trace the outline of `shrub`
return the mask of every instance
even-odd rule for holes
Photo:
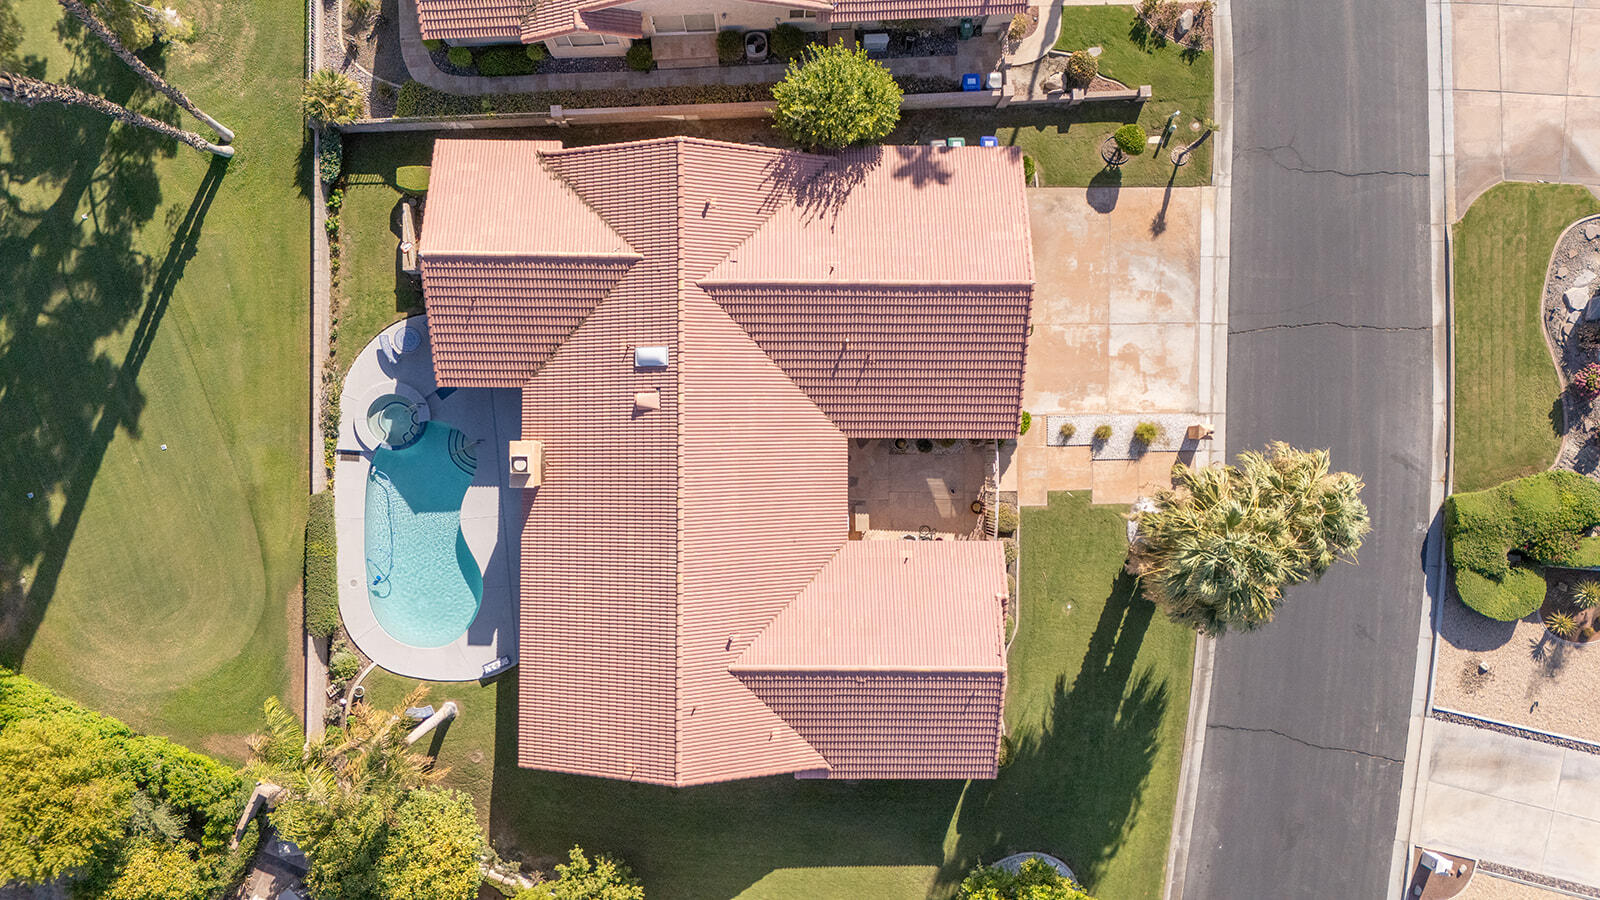
[[[1016,561],[1018,553],[1017,543],[1014,538],[1007,538],[1002,540],[1004,557],[1006,566],[1009,567]]]
[[[396,169],[394,180],[397,188],[406,194],[419,195],[425,193],[429,187],[431,169],[427,166],[403,166]]]
[[[1018,41],[1026,35],[1032,22],[1031,18],[1024,13],[1016,13],[1008,25],[1007,36],[1011,41]]]
[[[645,900],[644,888],[626,865],[608,856],[600,855],[590,860],[578,846],[574,846],[569,853],[569,863],[555,865],[557,877],[516,894],[513,900]]]
[[[1538,473],[1482,491],[1454,494],[1445,504],[1445,531],[1456,590],[1465,605],[1490,618],[1507,621],[1523,618],[1538,608],[1544,597],[1544,578],[1535,570],[1510,567],[1506,553],[1520,547],[1534,558],[1552,562],[1570,558],[1585,545],[1577,538],[1584,530],[1600,522],[1600,484],[1573,472],[1561,470]]]
[[[450,64],[459,68],[467,68],[472,66],[473,62],[473,55],[471,49],[464,47],[451,47],[447,52],[447,58]]]
[[[1088,86],[1098,74],[1098,59],[1084,50],[1077,50],[1070,55],[1066,71],[1067,78],[1070,83],[1081,86]]]
[[[358,674],[360,669],[360,661],[357,655],[343,645],[330,654],[328,666],[329,679],[338,684],[346,684]]]
[[[346,0],[347,9],[357,23],[364,22],[378,11],[378,0]]]
[[[307,119],[322,125],[334,125],[348,123],[360,117],[365,111],[365,94],[360,85],[348,76],[331,70],[319,70],[302,84],[301,105],[303,114]]]
[[[1019,435],[1026,434],[1031,426],[1031,413],[1026,410],[1021,410],[1019,418],[1019,426],[1018,431]]]
[[[534,43],[526,45],[524,52],[528,59],[537,65],[545,61],[549,58],[549,53],[544,44],[540,43]]]
[[[537,65],[522,45],[502,45],[488,47],[479,51],[476,56],[477,71],[482,75],[492,77],[500,77],[532,74],[537,69]]]
[[[1593,579],[1587,579],[1575,585],[1572,591],[1572,598],[1575,605],[1582,609],[1593,609],[1600,605],[1600,581]]]
[[[1117,129],[1113,137],[1116,146],[1125,154],[1129,156],[1136,156],[1142,154],[1147,146],[1148,136],[1144,129],[1136,123],[1129,123]]]
[[[1108,424],[1102,424],[1097,426],[1093,433],[1093,439],[1097,442],[1103,443],[1111,438],[1113,431],[1112,427]]]
[[[1563,639],[1571,639],[1577,632],[1577,622],[1570,616],[1564,613],[1554,612],[1544,616],[1544,623],[1550,632]]]
[[[1025,184],[1030,185],[1034,183],[1037,171],[1037,166],[1033,156],[1024,154],[1022,161],[1025,180]]]
[[[1592,399],[1600,395],[1600,363],[1590,363],[1578,371],[1573,377],[1571,383],[1574,390],[1582,397]]]
[[[1135,442],[1147,446],[1153,444],[1161,437],[1162,431],[1161,427],[1155,423],[1149,422],[1140,422],[1133,431],[1133,438]]]
[[[838,46],[811,48],[802,61],[791,62],[783,81],[773,87],[775,125],[782,131],[805,148],[838,148],[879,140],[891,132],[899,120],[903,92],[886,67],[868,57],[863,49]]]
[[[324,183],[331,183],[337,180],[342,170],[342,137],[339,132],[331,130],[321,136],[319,163],[319,176]]]
[[[1064,441],[1070,441],[1075,433],[1075,427],[1072,423],[1068,422],[1062,424],[1059,429],[1060,438]]]
[[[791,61],[800,57],[810,43],[809,35],[794,25],[783,23],[773,28],[769,36],[769,54],[781,61]]]
[[[330,490],[312,496],[305,532],[304,565],[304,627],[308,633],[321,638],[331,637],[341,627],[338,603],[337,558],[333,495]]]
[[[1053,866],[1038,858],[1031,858],[1024,861],[1015,874],[994,866],[978,866],[961,883],[956,900],[1093,900],[1080,885],[1058,873]]]
[[[996,518],[996,531],[1001,535],[1010,535],[1016,532],[1018,525],[1018,511],[1014,505],[1007,503],[1002,503],[997,507]]]
[[[745,58],[744,35],[738,30],[723,30],[718,33],[716,41],[717,56],[720,64],[727,65],[736,63]]]
[[[933,442],[928,439],[918,439],[916,442],[916,449],[922,453],[927,453],[932,451],[933,447]]]
[[[436,117],[474,115],[482,113],[480,100],[489,100],[498,114],[547,113],[551,105],[560,105],[568,109],[756,101],[771,101],[773,84],[762,84],[668,86],[624,89],[562,90],[468,96],[457,95],[435,90],[415,81],[408,81],[401,88],[397,97],[395,115],[401,117]]]
[[[427,50],[433,53],[445,48],[446,44],[444,40],[438,39],[425,39],[422,43]]]
[[[654,66],[653,53],[650,42],[646,40],[637,40],[629,48],[625,55],[626,64],[635,71],[644,72],[650,71]]]

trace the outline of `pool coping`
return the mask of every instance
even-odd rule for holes
[[[520,391],[461,389],[440,398],[432,367],[425,314],[397,321],[372,338],[352,364],[341,388],[341,417],[333,482],[338,546],[339,607],[346,631],[359,650],[381,667],[398,675],[433,681],[474,681],[502,672],[517,663],[517,580],[513,563],[519,547],[521,504],[500,470],[508,428],[520,431],[520,415],[503,415],[520,409]],[[484,587],[477,614],[462,636],[440,647],[422,648],[405,644],[389,635],[376,620],[366,588],[365,493],[374,448],[359,434],[356,419],[365,415],[365,405],[357,401],[380,389],[397,385],[408,387],[429,407],[429,421],[458,428],[481,440],[487,452],[480,452],[479,472],[462,503],[461,526],[483,575]],[[392,339],[408,326],[423,335],[419,348],[390,356],[382,348],[383,338]]]

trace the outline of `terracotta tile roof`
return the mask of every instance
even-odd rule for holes
[[[836,23],[929,18],[974,17],[989,15],[1008,16],[1025,11],[1030,4],[1024,0],[931,0],[834,0],[832,21]]]
[[[520,34],[523,43],[531,43],[581,30],[582,15],[619,6],[628,3],[633,0],[537,0],[524,20]]]
[[[736,678],[729,667],[758,646],[779,646],[799,638],[761,637],[775,620],[805,622],[856,573],[884,568],[847,543],[847,439],[794,375],[698,283],[832,165],[826,157],[682,138],[561,150],[545,147],[531,161],[494,146],[475,153],[440,140],[424,235],[424,272],[440,378],[495,380],[523,366],[536,369],[522,384],[523,436],[544,441],[546,466],[541,488],[528,492],[522,541],[519,765],[678,786],[797,771],[907,771],[962,686],[881,682],[859,700],[850,739],[831,738],[774,692],[771,704],[749,688],[749,678],[791,679],[794,672],[751,669]],[[943,623],[961,636],[925,648],[941,676],[965,678],[978,653],[966,644],[999,628],[990,604],[948,605]],[[470,166],[521,199],[471,221],[458,194],[484,191],[463,173]],[[883,710],[896,703],[924,703],[928,709],[900,718],[916,730],[889,733]],[[991,709],[966,703],[982,721],[946,725],[960,746],[984,740],[958,734],[965,727],[987,735]],[[929,555],[932,578],[952,585],[995,575],[945,571],[942,556]],[[666,347],[667,367],[635,367],[636,347]],[[970,759],[952,759],[944,769],[925,759],[917,772],[988,772]],[[847,312],[870,322],[884,313],[868,304]],[[942,314],[920,294],[910,302],[929,315]],[[940,552],[999,555],[991,546]],[[981,673],[1003,685],[1003,662]],[[909,645],[872,651],[899,660]],[[659,408],[638,408],[643,393]]]
[[[591,33],[609,34],[621,37],[640,38],[644,36],[643,15],[637,11],[626,9],[600,9],[596,10],[582,10],[575,14],[575,31]]]
[[[461,40],[496,39],[516,40],[520,37],[527,0],[417,0],[418,21],[423,39]]]

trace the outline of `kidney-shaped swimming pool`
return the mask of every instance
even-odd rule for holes
[[[366,486],[365,535],[367,587],[375,620],[395,640],[421,649],[448,645],[465,633],[476,615],[483,596],[483,577],[460,528],[461,505],[476,469],[474,448],[463,433],[440,422],[426,423],[412,442],[398,449],[380,448],[373,453]]]

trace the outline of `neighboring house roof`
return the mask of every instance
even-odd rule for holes
[[[519,761],[524,766],[679,786],[800,771],[855,777],[981,777],[992,773],[1005,671],[998,641],[1004,563],[998,543],[936,542],[917,547],[912,569],[848,542],[847,433],[812,392],[828,377],[796,378],[760,340],[761,329],[700,283],[842,165],[831,157],[681,138],[582,148],[539,148],[530,156],[489,141],[438,140],[421,248],[439,384],[521,386],[524,437],[544,442],[542,486],[525,494],[527,516],[522,536]],[[794,684],[795,660],[777,652],[806,642],[788,635],[837,615],[870,617],[877,636],[895,629],[893,618],[915,607],[919,620],[900,624],[905,635],[929,635],[881,651],[891,663],[920,646],[924,671],[883,673],[852,701],[851,729],[834,736],[789,698],[838,691],[823,682]],[[1021,174],[1015,150],[915,148],[895,166],[871,154],[847,159],[871,180],[903,178],[903,191],[948,190],[959,208],[1016,203],[1025,227],[1009,253],[1028,254]],[[982,394],[987,380],[1020,381],[1029,290],[1010,283],[997,301],[1013,318],[966,341],[1008,347],[1017,360],[1002,371],[957,374],[926,420],[989,404],[1014,436],[1017,403]],[[892,189],[830,192],[836,221],[888,251],[893,245],[870,230],[894,229],[907,240],[940,243],[937,231],[850,209],[852,202],[896,202]],[[900,299],[892,324],[955,315],[957,328],[980,323],[947,299],[965,291],[940,284],[878,285]],[[773,305],[814,302],[831,290],[834,318],[876,328],[885,310],[832,286],[795,283]],[[843,655],[812,659],[829,672],[876,664],[862,643],[815,643]],[[898,349],[912,370],[930,339],[912,329]],[[667,367],[635,367],[637,347],[666,347]],[[497,205],[493,214],[464,215],[474,199]],[[928,622],[971,633],[933,636]],[[984,263],[975,270],[1014,276],[1004,265]],[[889,712],[907,703],[924,707],[903,718]],[[904,196],[901,209],[924,209],[925,203]],[[937,179],[912,180],[912,172],[938,171]],[[937,759],[941,739],[957,754]]]
[[[935,18],[974,17],[993,15],[1010,16],[1026,11],[1030,4],[1027,0],[834,0],[831,20],[835,23]]]
[[[479,40],[502,39],[515,41],[521,39],[528,0],[417,0],[417,12],[421,35],[424,40]]]

